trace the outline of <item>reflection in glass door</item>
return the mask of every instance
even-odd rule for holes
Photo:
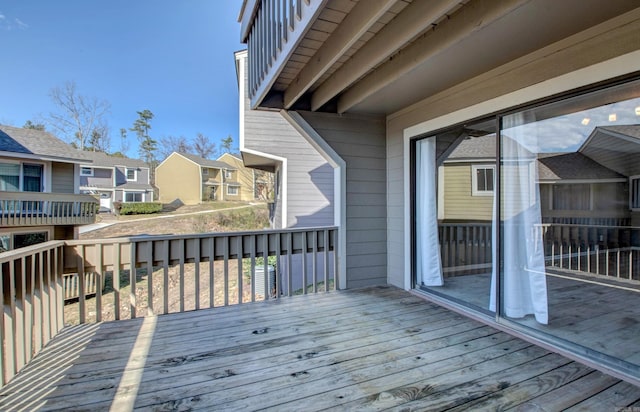
[[[496,171],[496,146],[495,121],[489,120],[459,127],[415,142],[415,265],[416,283],[421,289],[483,312],[492,313],[491,303],[494,226],[492,222],[495,209],[494,194]]]
[[[500,195],[502,239],[501,316],[504,320],[542,334],[553,343],[562,343],[576,352],[640,376],[640,171],[640,81],[635,81],[510,114],[502,117],[501,140],[501,191]]]

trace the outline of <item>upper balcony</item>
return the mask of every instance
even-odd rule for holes
[[[461,0],[245,0],[240,16],[241,40],[248,46],[248,92],[252,109],[258,107],[343,113],[391,114],[508,62],[638,7],[635,2],[615,1],[604,7],[596,0],[567,0],[550,7],[546,1],[505,0],[501,1]],[[520,37],[520,33],[545,33],[541,35]]]
[[[138,237],[82,241],[53,241],[0,254],[4,316],[0,318],[0,339],[4,348],[0,356],[0,409],[5,410],[230,410],[311,410],[329,409],[486,410],[499,408],[561,410],[607,410],[632,405],[640,400],[640,388],[514,337],[404,291],[387,286],[337,291],[337,227],[275,231]],[[92,273],[99,284],[105,278],[107,285],[64,306],[61,277],[76,272],[81,289],[87,288],[85,275]],[[273,273],[266,263],[275,259],[277,268]]]
[[[0,226],[7,227],[66,225],[81,225],[95,223],[96,216],[99,206],[99,200],[89,195],[34,192],[20,192],[0,191]]]

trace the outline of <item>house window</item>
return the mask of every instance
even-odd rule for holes
[[[43,165],[24,164],[23,167],[23,191],[34,192],[41,192],[43,188],[42,185]]]
[[[81,167],[80,174],[82,176],[93,176],[93,168],[89,167]]]
[[[4,163],[0,163],[0,191],[19,191],[20,189],[19,185],[20,177],[20,164]]]
[[[127,168],[126,171],[126,177],[127,181],[133,181],[137,180],[137,170],[134,168]]]
[[[125,192],[125,202],[142,202],[143,200],[143,196],[142,192]]]
[[[226,170],[225,169],[224,174],[225,179],[231,179],[233,175],[232,171],[230,170]]]
[[[37,244],[48,241],[50,235],[49,231],[43,231],[41,232],[10,233],[0,234],[0,252],[3,252]]]
[[[640,176],[635,176],[630,178],[630,187],[629,191],[630,197],[630,207],[632,210],[636,210],[640,209]]]
[[[472,196],[489,196],[493,195],[494,185],[495,166],[478,166],[474,165],[472,168]]]
[[[209,169],[207,168],[202,168],[202,174],[205,175],[209,175]]]
[[[557,184],[552,186],[552,210],[591,210],[591,185],[587,184]]]
[[[236,186],[227,186],[227,194],[230,195],[238,195],[238,187]]]
[[[2,163],[0,163],[0,191],[18,191],[41,192],[43,189],[43,165],[39,164]]]

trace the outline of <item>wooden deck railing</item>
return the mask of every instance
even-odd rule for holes
[[[628,226],[547,223],[536,225],[534,235],[542,238],[547,267],[615,278],[640,281],[640,228]],[[490,269],[492,260],[492,231],[490,223],[440,223],[439,228],[440,249],[443,269],[444,273],[467,274],[475,274]]]
[[[0,264],[2,271],[2,282],[0,282],[0,294],[3,299],[3,313],[0,319],[0,341],[2,349],[0,357],[0,387],[5,384],[44,347],[47,342],[63,328],[62,264],[64,241],[50,241],[49,242],[0,253]]]
[[[16,192],[0,191],[0,226],[7,227],[50,225],[77,225],[94,223],[99,206],[99,201],[92,196],[88,195],[35,192]]]
[[[246,35],[249,54],[249,74],[248,87],[249,95],[252,99],[256,94],[261,94],[281,70],[281,66],[286,63],[286,58],[293,50],[301,36],[307,31],[307,27],[313,23],[313,18],[318,11],[322,3],[321,1],[299,0],[257,0],[255,15],[247,14],[254,19],[248,18],[242,22],[242,36]]]
[[[10,380],[62,327],[70,324],[122,319],[253,302],[257,300],[270,300],[292,295],[322,292],[338,289],[338,230],[335,226],[305,229],[161,236],[147,236],[93,240],[52,241],[0,254],[2,273],[0,293],[3,297],[3,315],[0,319],[0,340],[3,349],[0,358],[0,387]],[[74,276],[80,290],[84,290],[75,302],[64,303],[63,279]]]
[[[542,224],[537,229],[543,241],[547,266],[592,274],[631,280],[640,280],[640,228],[627,226],[584,225],[570,224]]]
[[[442,223],[438,224],[441,258],[444,273],[469,274],[481,273],[490,271],[492,263],[492,227],[491,223]]]

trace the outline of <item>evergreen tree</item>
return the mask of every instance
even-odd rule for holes
[[[154,115],[150,110],[146,109],[145,110],[137,112],[139,118],[134,122],[133,127],[128,130],[135,132],[138,138],[140,144],[139,148],[139,152],[142,158],[151,168],[155,160],[155,154],[157,150],[157,141],[152,138],[149,134],[151,127],[150,121],[153,119]]]

